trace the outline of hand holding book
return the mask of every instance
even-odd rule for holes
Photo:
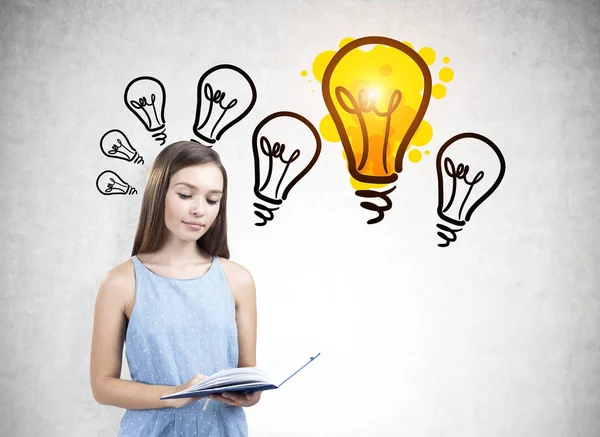
[[[231,392],[240,392],[239,395],[267,390],[277,389],[321,354],[319,353],[279,384],[275,384],[265,372],[255,367],[247,367],[224,369],[212,375],[202,379],[198,382],[184,389],[173,394],[161,397],[162,400],[167,399],[205,397],[212,394],[214,399],[220,400],[215,395],[223,396],[222,394],[226,392],[232,395],[231,399],[243,401],[242,397],[238,396]]]
[[[187,382],[178,386],[170,387],[171,393],[168,395],[161,397],[161,400],[167,400],[169,403],[169,407],[176,408],[180,408],[184,407],[190,403],[194,401],[198,400],[198,398],[178,398],[170,399],[166,397],[172,394],[181,392],[186,390],[194,386],[203,380],[207,378],[207,375],[201,374],[197,374]]]
[[[254,392],[248,392],[244,393],[238,392],[225,392],[218,394],[213,394],[208,396],[208,399],[219,401],[227,404],[233,406],[249,407],[254,405],[259,402],[261,395],[262,391],[256,391]]]

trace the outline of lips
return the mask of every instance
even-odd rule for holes
[[[189,229],[196,231],[197,231],[203,228],[204,226],[204,224],[197,222],[183,222],[188,228]]]

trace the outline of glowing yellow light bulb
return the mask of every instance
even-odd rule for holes
[[[382,191],[373,190],[394,183],[402,169],[403,157],[425,114],[431,97],[432,81],[428,65],[418,53],[406,44],[386,37],[364,37],[346,43],[332,57],[323,73],[322,88],[323,97],[343,146],[350,174],[357,181],[368,184],[365,190],[357,190],[356,194],[361,197],[382,199],[386,205],[381,206],[368,202],[360,203],[364,208],[378,212],[378,216],[367,223],[375,223],[382,220],[384,211],[392,208],[388,195],[395,187]],[[360,49],[375,44],[371,50]]]

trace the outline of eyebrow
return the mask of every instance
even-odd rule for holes
[[[176,183],[175,186],[180,185],[184,185],[194,190],[195,190],[199,189],[194,185],[187,182],[178,182],[180,183]],[[210,190],[209,193],[213,193],[222,194],[222,191],[220,190]]]

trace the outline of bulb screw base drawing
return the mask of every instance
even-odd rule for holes
[[[441,230],[436,233],[444,242],[438,244],[438,247],[447,247],[453,242],[457,240],[457,232],[460,232],[463,228],[453,229],[443,224],[437,224],[436,227]]]
[[[163,127],[161,131],[156,133],[153,133],[152,136],[157,142],[160,142],[160,146],[163,146],[166,142],[167,134],[165,133],[166,129],[166,128]]]
[[[257,226],[262,226],[266,225],[269,221],[273,220],[274,216],[273,212],[279,209],[279,207],[271,207],[263,205],[258,203],[254,203],[253,205],[257,210],[253,212],[257,216],[263,221],[254,224]]]
[[[377,213],[377,217],[368,220],[367,223],[370,224],[374,224],[382,221],[384,216],[384,212],[390,210],[392,206],[392,200],[387,196],[397,188],[394,185],[393,187],[385,191],[380,192],[373,189],[363,190],[358,190],[354,193],[359,197],[370,199],[376,198],[381,199],[384,203],[384,205],[378,205],[374,203],[365,201],[360,203],[361,206],[366,209]]]
[[[144,158],[137,152],[135,152],[135,154],[130,161],[131,162],[132,162],[135,164],[139,164],[143,165],[144,163]]]

